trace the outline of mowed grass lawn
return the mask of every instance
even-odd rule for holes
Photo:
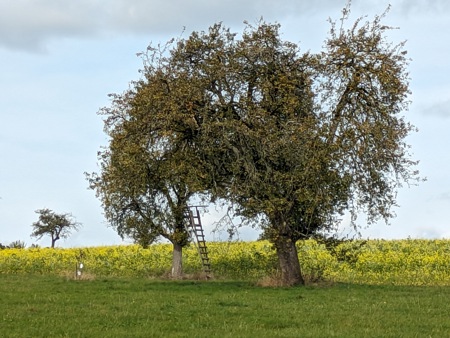
[[[341,284],[286,288],[263,288],[247,282],[223,281],[169,281],[140,278],[110,278],[78,281],[56,276],[26,275],[0,275],[0,337],[7,337],[331,337],[450,337],[450,287],[373,286]]]

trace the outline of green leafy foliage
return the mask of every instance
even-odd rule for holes
[[[302,53],[297,45],[281,38],[279,25],[259,21],[256,26],[247,24],[240,38],[221,24],[212,25],[207,32],[194,32],[186,39],[171,40],[164,46],[150,47],[142,55],[144,60],[143,77],[122,95],[113,95],[112,106],[101,111],[105,118],[105,130],[111,138],[110,146],[99,154],[102,174],[90,176],[91,184],[102,200],[108,218],[121,234],[135,236],[140,233],[149,234],[149,243],[160,235],[174,241],[175,234],[183,234],[180,217],[191,197],[201,192],[211,200],[223,199],[233,204],[236,213],[247,221],[259,224],[265,232],[264,237],[275,243],[283,282],[287,285],[303,283],[297,256],[296,241],[335,230],[343,213],[349,211],[356,228],[356,215],[365,211],[369,223],[382,219],[387,221],[394,216],[392,209],[396,202],[396,190],[404,183],[415,183],[419,174],[414,168],[417,163],[410,158],[405,138],[414,128],[400,114],[407,110],[409,90],[406,53],[403,44],[393,45],[384,37],[390,28],[381,24],[384,14],[365,24],[360,18],[350,28],[346,29],[349,7],[344,10],[340,27],[334,21],[321,53]]]

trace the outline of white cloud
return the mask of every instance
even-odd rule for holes
[[[95,9],[86,2],[82,2],[80,6],[74,6],[74,2],[64,1],[39,0],[35,1],[23,0],[3,2],[0,6],[0,44],[6,47],[14,49],[33,50],[41,50],[45,47],[43,42],[49,38],[64,36],[80,36],[93,33],[96,27],[95,22],[92,19],[92,15],[86,15]]]
[[[215,0],[191,0],[86,0],[68,1],[58,0],[9,0],[0,2],[0,43],[11,48],[33,49],[43,45],[47,39],[62,36],[81,36],[107,31],[127,31],[144,33],[153,32],[177,32],[184,26],[208,25],[216,21],[224,21],[228,24],[241,23],[243,19],[252,20],[264,16],[273,19],[305,13],[311,11],[322,11],[327,17],[331,11],[344,7],[347,1],[325,0],[286,0],[282,1],[260,0],[231,0],[227,1]],[[393,2],[393,9],[404,14],[428,12],[442,13],[450,11],[450,3],[446,0],[399,0]],[[377,0],[353,0],[353,10],[371,11],[375,8],[378,12],[384,10],[389,2]]]
[[[442,13],[450,11],[450,3],[446,0],[432,0],[434,1],[426,0],[401,0],[401,6],[402,10],[406,13],[417,14],[423,14],[424,11],[431,13]],[[394,5],[396,4],[394,0]]]
[[[188,31],[205,29],[214,22],[222,21],[227,25],[241,24],[245,20],[256,20],[262,16],[269,21],[280,20],[286,17],[296,17],[318,12],[324,12],[324,20],[332,13],[339,15],[339,10],[345,6],[346,0],[337,1],[333,0],[286,0],[282,1],[260,0],[231,0],[227,1],[213,0],[191,0],[82,0],[72,1],[54,0],[16,0],[0,2],[0,46],[12,49],[31,51],[44,51],[48,41],[57,38],[95,36],[101,34],[179,34],[185,26]],[[445,0],[436,0],[432,2],[421,0],[401,0],[392,5],[395,12],[402,15],[414,15],[424,10],[440,13],[450,11],[450,3]],[[379,13],[387,9],[388,1],[363,0],[353,0],[352,10],[361,13]]]
[[[425,109],[424,108],[423,114],[428,115],[444,118],[449,118],[450,116],[450,99],[440,101],[433,104]]]
[[[95,36],[101,34],[179,34],[185,26],[188,31],[205,29],[214,22],[223,21],[227,26],[241,24],[245,20],[256,20],[262,16],[268,20],[279,20],[284,17],[307,13],[309,11],[326,11],[325,19],[332,10],[343,6],[345,1],[322,0],[308,1],[289,0],[278,2],[267,0],[232,0],[228,1],[212,0],[195,0],[191,1],[179,0],[81,0],[73,1],[51,0],[16,0],[0,2],[0,46],[12,49],[31,51],[45,51],[46,43],[52,39],[66,37]]]

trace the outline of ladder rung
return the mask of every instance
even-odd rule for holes
[[[201,218],[198,209],[193,210],[186,210],[185,214],[184,214],[187,221],[186,224],[186,229],[189,233],[192,238],[196,243],[200,258],[202,263],[204,273],[209,273],[211,272],[208,254],[205,238],[204,231],[201,222]]]

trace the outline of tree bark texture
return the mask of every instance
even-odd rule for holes
[[[278,236],[274,242],[276,248],[278,259],[279,267],[281,271],[281,281],[283,285],[288,286],[300,285],[304,285],[304,280],[302,276],[301,271],[300,265],[298,257],[298,252],[294,241],[286,236]]]
[[[183,273],[182,266],[182,246],[178,243],[174,242],[173,245],[172,269],[171,274],[172,278],[179,279],[181,278]]]

